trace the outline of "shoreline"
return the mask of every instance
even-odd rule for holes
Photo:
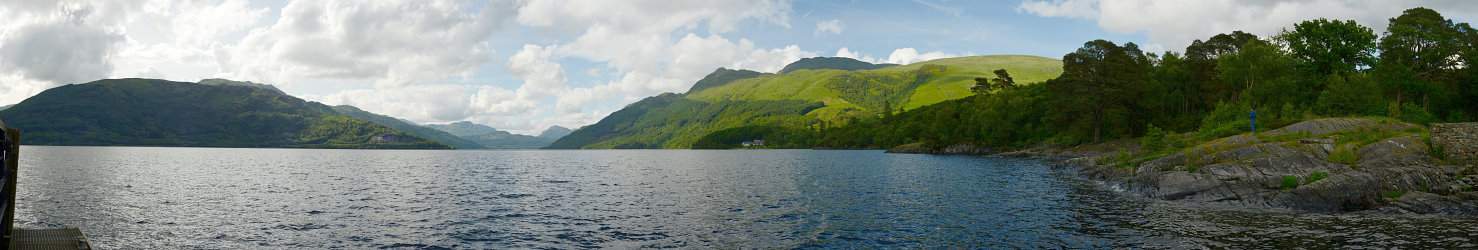
[[[1410,124],[1351,118],[1327,118],[1306,121],[1264,132],[1241,134],[1214,140],[1173,153],[1161,154],[1148,153],[1133,140],[1121,140],[1070,147],[1055,147],[1040,145],[1012,151],[980,149],[973,145],[951,145],[955,150],[932,149],[912,144],[889,149],[887,153],[913,153],[1025,158],[1050,158],[1052,166],[1126,195],[1178,203],[1220,208],[1239,208],[1337,214],[1418,214],[1442,216],[1478,216],[1478,168],[1471,164],[1451,163],[1432,154],[1443,146],[1429,146],[1426,128]],[[1372,131],[1385,136],[1364,145],[1357,143],[1336,144]],[[962,154],[957,152],[990,152],[983,154]]]

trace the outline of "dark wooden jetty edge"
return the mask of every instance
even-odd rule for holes
[[[73,227],[58,229],[21,229],[13,227],[18,165],[19,141],[19,129],[9,128],[0,120],[0,131],[5,131],[0,138],[0,156],[4,161],[4,168],[0,176],[3,180],[3,190],[4,198],[0,200],[0,207],[3,207],[3,218],[0,218],[0,231],[3,231],[3,235],[0,239],[4,241],[0,246],[7,250],[16,249],[91,249],[91,245],[79,228]]]

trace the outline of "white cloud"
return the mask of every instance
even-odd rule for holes
[[[124,37],[118,27],[105,16],[106,11],[98,11],[100,7],[92,5],[61,5],[47,6],[38,4],[32,5],[6,6],[0,14],[14,17],[0,29],[0,72],[13,75],[29,81],[8,84],[26,84],[30,86],[11,88],[12,89],[44,89],[66,84],[87,82],[105,77],[112,73],[114,66],[110,58],[117,54],[117,50]]]
[[[1087,19],[1095,19],[1099,17],[1099,12],[1097,8],[1098,0],[1055,0],[1051,1],[1023,1],[1017,8],[1017,12],[1025,12],[1034,14],[1044,17],[1061,17]]]
[[[268,8],[251,9],[246,6],[248,2],[244,0],[226,0],[214,5],[196,1],[163,2],[158,6],[145,7],[146,11],[152,12],[159,16],[169,17],[170,24],[169,29],[175,36],[176,42],[183,45],[202,46],[208,46],[224,35],[245,30],[253,27],[267,13]]]
[[[885,62],[888,63],[905,65],[913,63],[943,58],[959,57],[963,55],[947,53],[940,51],[935,51],[922,54],[918,53],[914,48],[901,48],[893,51]]]
[[[877,59],[870,56],[866,56],[861,54],[860,52],[852,51],[845,47],[838,49],[838,52],[833,56],[838,57],[845,57],[876,64],[882,62]]]
[[[1162,44],[1165,49],[1180,51],[1197,39],[1206,39],[1216,34],[1241,30],[1266,38],[1298,22],[1311,19],[1324,18],[1343,20],[1353,20],[1379,33],[1383,32],[1388,23],[1388,19],[1398,16],[1406,9],[1423,6],[1439,10],[1448,17],[1470,15],[1478,10],[1478,6],[1465,1],[1420,0],[1416,1],[1353,1],[1331,0],[1299,1],[1222,0],[1208,1],[1153,0],[1056,0],[1052,1],[1024,1],[1017,7],[1017,11],[1045,17],[1061,17],[1097,20],[1099,26],[1111,32],[1126,33],[1145,32],[1151,43]]]
[[[612,100],[631,101],[663,92],[682,92],[717,67],[739,68],[773,72],[793,61],[817,53],[804,51],[797,46],[772,49],[758,48],[750,41],[741,38],[736,42],[720,35],[734,30],[739,24],[752,21],[789,28],[790,3],[784,1],[725,0],[721,1],[593,1],[532,1],[518,11],[517,23],[536,28],[548,28],[577,36],[572,42],[554,45],[553,61],[566,57],[574,57],[605,65],[618,78],[587,87],[567,88],[557,92],[555,112],[566,115],[585,114],[587,106]]]
[[[838,34],[842,32],[844,28],[844,23],[840,20],[834,19],[832,20],[818,22],[816,27],[813,32],[813,36],[818,37],[825,35],[825,33]]]
[[[282,8],[281,17],[270,27],[254,29],[238,44],[230,47],[223,64],[224,75],[232,78],[291,84],[300,79],[316,79],[358,81],[373,81],[377,87],[386,88],[421,82],[439,82],[450,76],[468,76],[479,66],[489,62],[493,53],[486,40],[511,17],[515,7],[490,1],[479,13],[468,13],[468,7],[454,1],[295,1]]]
[[[150,66],[138,72],[135,77],[140,78],[162,79],[166,79],[166,76],[159,70],[152,66]]]

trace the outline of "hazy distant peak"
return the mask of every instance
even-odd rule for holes
[[[469,121],[461,121],[447,124],[429,124],[424,126],[428,127],[446,132],[459,137],[476,136],[489,134],[503,132],[489,126],[473,123]]]
[[[554,139],[557,139],[573,132],[571,129],[556,125],[554,125],[545,130],[538,135],[538,137]]]

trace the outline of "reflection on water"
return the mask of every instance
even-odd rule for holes
[[[45,147],[23,146],[16,225],[22,227],[80,226],[101,248],[565,248],[588,247],[817,248],[1034,247],[1268,248],[1345,246],[1475,248],[1478,218],[1329,215],[1202,208],[1129,198],[1050,168],[1040,160],[885,154],[875,151],[750,150],[431,151],[93,147]]]

